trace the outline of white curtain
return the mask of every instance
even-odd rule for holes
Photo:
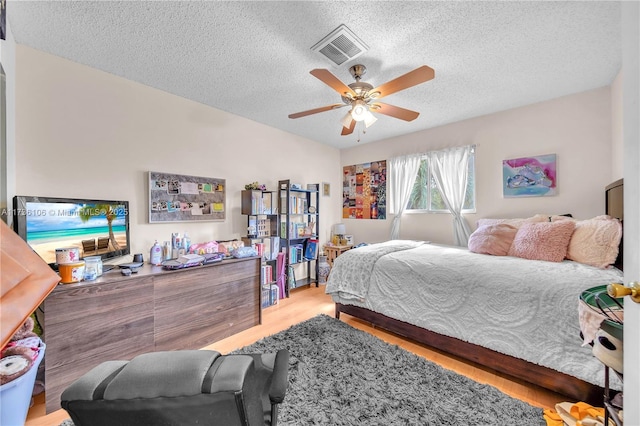
[[[398,239],[400,232],[400,221],[408,202],[417,176],[421,161],[422,153],[390,158],[388,171],[389,175],[390,193],[389,204],[390,213],[395,215],[392,224],[391,235],[391,239]]]
[[[468,161],[473,148],[472,146],[464,146],[440,151],[432,152],[429,154],[431,170],[432,175],[441,194],[445,205],[453,216],[453,227],[455,244],[459,246],[467,246],[470,233],[470,228],[461,213],[465,199],[466,190],[468,178]]]

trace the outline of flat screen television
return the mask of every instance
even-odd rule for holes
[[[103,260],[130,254],[129,209],[129,201],[76,199],[33,196],[15,196],[13,200],[13,221],[14,229],[44,261],[54,267],[56,263],[56,248],[78,247],[81,258],[99,255]]]

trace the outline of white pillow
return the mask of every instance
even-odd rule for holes
[[[622,235],[622,225],[619,220],[606,215],[602,215],[588,220],[576,221],[576,225],[570,241],[567,252],[567,258],[574,261],[601,268],[605,268],[615,263],[619,250],[619,246]]]

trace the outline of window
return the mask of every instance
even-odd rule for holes
[[[407,207],[407,211],[416,212],[433,212],[448,213],[440,192],[437,187],[435,180],[431,174],[429,166],[429,154],[426,154],[422,159],[420,167]],[[468,179],[463,210],[463,212],[475,212],[475,151],[472,151],[468,163]]]

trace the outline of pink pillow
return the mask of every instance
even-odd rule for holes
[[[568,220],[553,222],[525,223],[519,228],[509,251],[507,255],[533,260],[541,260],[555,262],[560,262],[565,258],[570,240],[575,227],[574,221]]]
[[[568,247],[567,258],[578,262],[601,268],[605,268],[615,263],[619,250],[619,246],[622,235],[622,226],[620,221],[609,216],[604,215],[587,220],[577,221],[575,225],[575,230],[572,236]]]
[[[483,225],[478,228],[469,236],[468,247],[470,251],[477,253],[501,256],[507,255],[517,231],[516,227],[505,223],[492,225]]]

